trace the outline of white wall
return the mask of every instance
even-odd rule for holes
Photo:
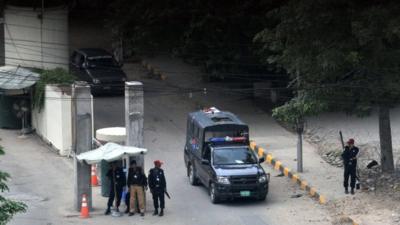
[[[5,65],[19,65],[29,67],[34,67],[48,69],[52,69],[58,67],[68,69],[69,58],[68,33],[68,10],[60,8],[58,9],[45,9],[42,21],[40,18],[41,9],[25,8],[11,6],[7,6],[4,12]]]
[[[32,117],[32,126],[36,129],[36,133],[40,136],[47,142],[52,145],[55,149],[59,150],[60,155],[68,155],[72,148],[72,127],[71,94],[71,87],[60,87],[53,85],[47,85],[45,91],[45,103],[43,108],[39,113],[38,109],[33,110]]]

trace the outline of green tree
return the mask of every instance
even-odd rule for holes
[[[297,78],[298,88],[309,96],[307,101],[322,102],[328,105],[328,110],[338,110],[363,116],[375,109],[379,112],[379,123],[381,151],[381,162],[383,171],[389,172],[394,170],[391,137],[389,109],[400,101],[400,60],[400,13],[399,15],[400,5],[394,1],[385,0],[381,1],[369,0],[289,0],[279,8],[268,13],[267,19],[273,21],[273,25],[267,27],[256,35],[254,40],[265,45],[258,51],[266,63],[275,63],[288,71],[293,79]]]
[[[25,212],[27,207],[24,203],[13,201],[4,197],[0,194],[0,225],[4,225],[11,220],[12,217],[17,213],[21,212]],[[0,171],[0,192],[2,193],[9,190],[8,186],[6,185],[6,181],[11,177],[8,173]],[[2,155],[5,153],[1,145],[0,148],[0,155]]]
[[[125,47],[136,53],[143,55],[157,53],[173,53],[189,61],[205,65],[209,68],[215,68],[245,73],[240,70],[240,65],[259,64],[258,59],[253,50],[259,46],[252,42],[253,36],[269,22],[263,18],[266,11],[275,7],[281,1],[277,0],[250,0],[246,1],[234,0],[222,0],[218,1],[210,0],[195,0],[191,1],[179,0],[155,0],[151,2],[144,0],[133,1],[125,0],[117,0],[112,4],[111,11],[108,21],[109,26],[116,30],[116,34],[123,37]]]

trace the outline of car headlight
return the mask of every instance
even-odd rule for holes
[[[221,184],[230,184],[229,178],[224,176],[217,176],[217,182]]]
[[[95,78],[93,80],[94,85],[95,84],[100,84],[101,83],[99,79]]]
[[[267,177],[264,173],[263,175],[259,176],[258,181],[259,183],[263,183],[267,182]]]

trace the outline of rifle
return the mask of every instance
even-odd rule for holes
[[[342,133],[343,132],[339,131],[341,141],[342,147],[343,151],[345,147]]]
[[[166,191],[164,191],[164,193],[170,200],[171,198],[168,192]]]

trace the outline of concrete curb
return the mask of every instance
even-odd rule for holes
[[[281,172],[287,177],[293,181],[293,182],[298,184],[302,190],[305,190],[308,195],[312,198],[318,201],[321,205],[326,205],[327,201],[326,197],[319,192],[318,192],[316,188],[311,186],[307,181],[300,177],[297,173],[291,172],[291,169],[283,165],[282,162],[274,158],[271,153],[266,152],[264,148],[257,146],[255,142],[251,140],[250,145],[250,147],[259,157],[263,157],[267,160],[265,162],[270,165],[276,170]],[[361,225],[353,219],[349,217],[348,217],[353,225]]]
[[[253,142],[250,142],[250,147],[253,151],[257,153],[259,157],[263,157],[266,159],[266,163],[270,164],[274,169],[283,173],[286,177],[290,178],[293,182],[298,184],[302,190],[305,190],[309,196],[317,200],[321,204],[326,204],[327,201],[325,197],[317,191],[317,189],[311,186],[307,181],[302,178],[296,173],[292,172],[291,169],[283,165],[282,162],[276,159],[271,155],[273,154],[268,153],[261,147],[257,146],[255,142],[251,141]]]

